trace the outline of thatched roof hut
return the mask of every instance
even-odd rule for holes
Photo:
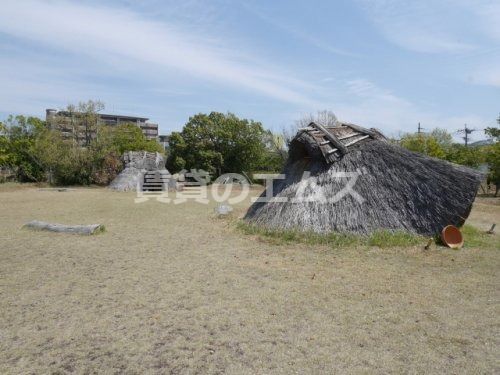
[[[155,189],[158,185],[160,190],[164,184],[169,189],[175,188],[175,182],[165,166],[165,160],[163,156],[157,152],[137,151],[130,151],[124,153],[122,157],[125,167],[123,171],[110,183],[109,188],[113,190],[122,191],[136,191],[138,187],[143,191],[144,184],[151,180]]]
[[[405,230],[420,234],[431,235],[438,234],[447,224],[461,226],[468,216],[481,180],[481,174],[471,169],[409,151],[391,143],[376,129],[366,129],[349,123],[340,123],[336,126],[326,127],[312,122],[308,127],[301,129],[290,144],[288,160],[282,173],[287,177],[273,181],[273,199],[269,202],[257,202],[252,205],[245,216],[246,221],[270,228],[307,230],[322,233],[335,231],[368,234],[378,229]],[[284,197],[288,201],[280,202]]]

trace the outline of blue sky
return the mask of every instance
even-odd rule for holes
[[[230,112],[260,121],[268,128],[279,130],[306,113],[327,109],[336,113],[339,119],[381,129],[390,135],[415,130],[419,121],[426,128],[441,127],[453,131],[466,123],[478,129],[493,125],[500,111],[500,0],[440,0],[264,1],[195,0],[173,1],[146,0],[86,1],[3,0],[0,14],[0,118],[16,113],[44,116],[45,108],[61,108],[81,100],[99,99],[106,103],[106,112],[146,116],[159,123],[162,134],[178,129],[195,113],[213,111]]]

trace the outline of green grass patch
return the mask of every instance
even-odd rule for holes
[[[397,231],[379,230],[366,237],[369,246],[386,247],[395,247],[414,246],[420,244],[426,244],[428,238],[408,232],[402,231]]]
[[[471,225],[467,224],[459,228],[462,234],[464,239],[464,243],[463,248],[467,249],[468,248],[491,249],[496,249],[500,248],[500,241],[498,237],[492,234],[487,234],[486,232],[479,229]],[[434,238],[436,244],[440,246],[447,247],[442,241],[440,235],[436,235]]]
[[[428,239],[425,237],[402,231],[396,231],[382,230],[374,232],[370,235],[364,236],[346,233],[330,233],[320,234],[311,232],[296,230],[275,230],[247,223],[243,221],[238,221],[236,225],[239,230],[248,235],[255,235],[267,240],[272,243],[277,244],[299,243],[313,245],[325,245],[333,247],[374,246],[383,248],[388,247],[405,247],[419,245],[425,245]]]
[[[91,234],[93,235],[97,235],[102,234],[106,232],[106,228],[105,225],[101,225]]]
[[[464,225],[460,229],[464,238],[464,248],[500,248],[500,242],[497,235],[488,234],[484,231],[482,231],[470,225]]]

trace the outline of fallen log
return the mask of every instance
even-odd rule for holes
[[[35,230],[52,231],[50,232],[68,233],[86,235],[92,235],[104,231],[104,225],[100,224],[82,225],[68,225],[53,223],[49,223],[36,220],[27,223],[22,227],[28,229]]]

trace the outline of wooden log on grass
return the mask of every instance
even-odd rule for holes
[[[82,225],[68,225],[53,223],[49,223],[36,220],[27,223],[22,227],[28,229],[35,230],[39,230],[55,232],[62,233],[68,233],[84,235],[92,235],[104,231],[104,225],[100,224]]]

